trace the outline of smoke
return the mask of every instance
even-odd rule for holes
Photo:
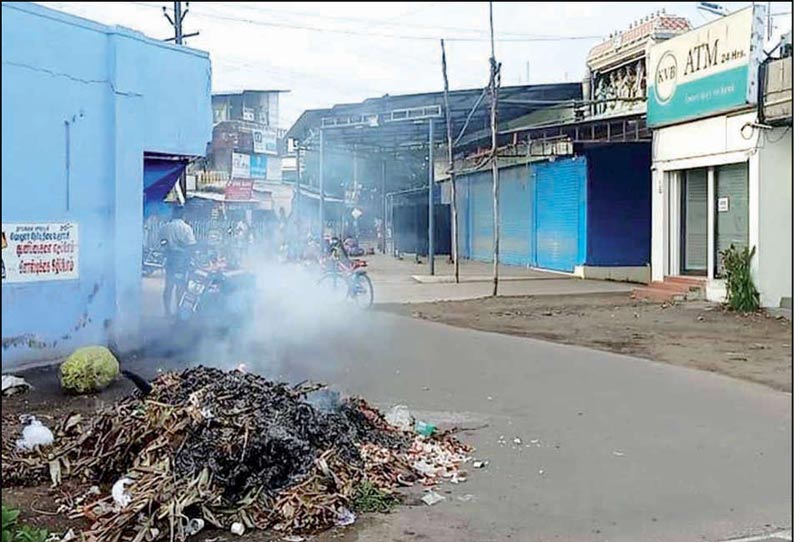
[[[249,281],[222,304],[203,306],[204,316],[199,320],[187,322],[180,336],[164,336],[164,342],[173,348],[181,362],[187,365],[203,364],[226,369],[241,368],[274,379],[296,381],[315,378],[319,368],[333,359],[328,350],[343,342],[353,340],[370,314],[343,297],[347,288],[340,283],[338,289],[332,288],[327,281],[321,281],[322,274],[318,265],[311,266],[289,263],[280,263],[264,256],[248,258],[241,277],[232,276],[231,280]]]

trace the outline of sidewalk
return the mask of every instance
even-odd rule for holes
[[[414,303],[473,299],[492,296],[492,264],[467,260],[460,263],[460,284],[454,283],[452,266],[445,257],[436,259],[434,276],[429,276],[429,266],[425,258],[419,265],[412,259],[399,260],[391,256],[376,255],[366,257],[374,287],[376,304]],[[628,296],[632,289],[632,284],[591,280],[585,280],[563,274],[540,271],[523,267],[500,265],[500,271],[499,296],[517,296],[568,295],[598,293],[625,292]]]

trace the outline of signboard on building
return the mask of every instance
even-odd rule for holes
[[[237,153],[232,153],[232,167],[231,176],[235,178],[251,178],[250,155]]]
[[[244,179],[232,179],[227,184],[224,191],[224,197],[225,201],[251,201],[253,197],[253,187],[254,183],[252,180]]]
[[[71,222],[64,223],[18,224],[2,224],[2,283],[20,283],[79,279],[79,257],[78,224]]]
[[[267,179],[267,172],[268,160],[266,156],[261,154],[255,154],[250,156],[250,174],[251,178],[256,179]]]
[[[255,153],[276,155],[278,154],[277,143],[277,132],[273,129],[268,129],[262,130],[257,129],[252,130],[253,144],[253,152]]]
[[[676,123],[725,112],[756,103],[758,70],[763,53],[764,22],[766,18],[766,6],[757,4],[654,46],[650,50],[650,61],[648,99],[648,126],[655,126]]]

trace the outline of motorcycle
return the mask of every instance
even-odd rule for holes
[[[359,259],[351,259],[343,243],[334,237],[329,244],[329,257],[325,259],[324,265],[325,271],[320,279],[319,284],[329,289],[331,293],[341,295],[344,299],[352,301],[361,308],[368,309],[374,304],[374,291],[372,282],[367,272],[367,261]]]
[[[176,314],[177,323],[183,326],[189,323],[199,334],[216,333],[224,337],[242,328],[253,316],[256,282],[255,275],[241,270],[230,270],[225,259],[213,254],[203,254],[196,249],[191,256],[187,269],[177,278],[182,281],[181,294],[178,300]]]
[[[153,275],[157,272],[164,269],[165,259],[165,255],[164,248],[167,243],[168,242],[164,239],[160,241],[161,249],[151,248],[146,250],[143,257],[142,272],[143,276],[148,277]]]

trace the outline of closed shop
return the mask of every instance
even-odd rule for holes
[[[569,272],[574,272],[574,267],[583,263],[585,254],[586,210],[586,161],[584,157],[575,157],[567,159],[541,163],[532,166],[535,186],[535,239],[536,265],[541,268]]]
[[[490,172],[482,172],[471,176],[469,183],[469,196],[468,206],[469,230],[471,238],[470,247],[471,259],[483,261],[491,261],[493,256],[493,192],[492,177]]]
[[[533,265],[532,257],[533,253],[532,216],[532,187],[530,182],[528,165],[521,165],[500,170],[500,263],[527,266]]]

